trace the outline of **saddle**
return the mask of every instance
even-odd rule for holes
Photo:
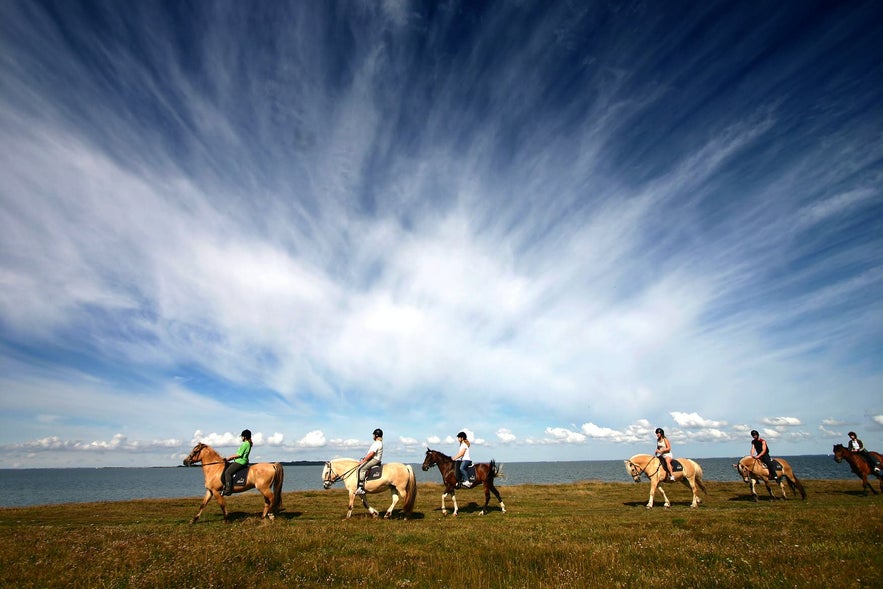
[[[369,470],[367,471],[365,479],[366,481],[378,479],[382,477],[383,467],[383,463],[380,463],[369,468]]]
[[[474,463],[466,468],[467,476],[469,482],[474,483],[476,478],[476,473]],[[462,477],[461,472],[458,465],[456,469],[457,482],[462,484]]]
[[[678,472],[683,471],[683,466],[679,460],[673,458],[671,462],[672,473],[673,472]]]
[[[775,459],[771,459],[771,461],[776,471],[783,471],[783,468],[781,464]]]
[[[232,483],[233,487],[245,486],[247,481],[248,474],[251,464],[247,464],[242,468],[232,475]],[[223,470],[220,479],[222,488],[224,484],[223,475]]]

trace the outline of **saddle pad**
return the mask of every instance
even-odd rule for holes
[[[381,478],[382,474],[383,465],[382,463],[371,467],[367,473],[366,480],[373,480]]]
[[[246,484],[249,469],[251,465],[247,465],[232,475],[232,482],[234,487],[243,486]],[[223,476],[223,471],[221,477],[221,481],[222,487],[224,483]]]
[[[672,470],[676,472],[679,471],[683,471],[683,465],[676,459],[672,459]]]

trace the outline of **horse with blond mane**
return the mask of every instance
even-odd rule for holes
[[[881,491],[883,493],[883,474],[875,473],[869,463],[861,456],[838,443],[833,446],[834,460],[838,463],[844,460],[850,465],[852,472],[861,478],[863,491],[867,496],[867,489],[871,490],[873,494],[877,495],[877,492],[867,478],[870,473],[878,477]],[[883,455],[876,452],[869,452],[870,456],[878,462],[883,462]]]
[[[667,473],[658,457],[647,454],[638,454],[624,461],[627,473],[631,476],[636,483],[640,482],[642,473],[650,480],[650,494],[646,508],[649,509],[653,507],[655,493],[659,489],[664,499],[664,507],[669,508],[671,504],[661,484],[667,482]],[[697,508],[701,500],[698,495],[697,489],[701,489],[706,496],[707,491],[702,479],[703,473],[701,466],[691,459],[672,459],[674,470],[673,474],[675,483],[681,483],[690,488],[692,493],[691,508]]]
[[[752,495],[755,502],[759,499],[756,490],[757,481],[763,481],[771,498],[775,497],[770,486],[769,482],[777,477],[770,477],[770,473],[761,460],[753,456],[745,456],[738,463],[733,465],[746,483],[750,483]],[[776,481],[781,491],[781,499],[787,499],[785,488],[786,480],[792,493],[799,492],[801,499],[806,500],[806,493],[802,484],[794,473],[790,465],[785,459],[775,458],[771,461],[780,464],[784,480]]]
[[[392,496],[392,501],[384,516],[388,520],[392,515],[393,509],[401,498],[403,502],[404,519],[408,519],[412,514],[417,494],[417,486],[416,479],[412,466],[400,463],[382,463],[382,471],[380,477],[374,478],[369,471],[364,488],[367,494],[378,493],[390,489]],[[326,490],[339,480],[343,480],[349,495],[349,501],[346,519],[350,518],[352,514],[358,481],[358,468],[360,464],[358,460],[347,458],[337,458],[325,463],[322,474],[323,486]],[[368,504],[366,495],[359,495],[364,506],[373,518],[379,517],[379,512]]]
[[[263,496],[265,505],[261,517],[273,520],[275,513],[281,509],[284,474],[282,464],[277,463],[257,463],[249,465],[244,485],[233,486],[233,493],[240,493],[254,488],[258,489]],[[225,459],[207,444],[198,443],[183,462],[185,466],[201,463],[205,479],[205,485],[206,493],[198,511],[190,523],[196,523],[210,499],[215,496],[222,511],[225,523],[228,519],[228,513],[225,499],[222,493],[224,484],[222,476],[226,465]]]

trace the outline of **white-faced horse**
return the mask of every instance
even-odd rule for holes
[[[769,484],[770,477],[768,470],[762,461],[752,456],[745,456],[738,463],[733,465],[745,482],[750,483],[751,491],[754,501],[758,501],[758,496],[756,490],[757,481],[763,481],[771,498],[774,497]],[[792,492],[799,492],[802,499],[806,499],[805,489],[794,473],[789,463],[780,457],[772,460],[781,464],[784,480],[779,480],[778,485],[781,491],[781,499],[787,499],[785,491],[785,480],[789,485]]]
[[[670,508],[670,502],[660,483],[666,483],[667,474],[658,457],[645,454],[638,454],[624,461],[627,473],[633,478],[636,483],[640,482],[642,473],[650,480],[650,491],[649,500],[646,506],[649,509],[653,507],[655,493],[657,489],[662,493],[664,500],[664,508]],[[708,494],[702,479],[702,470],[699,464],[690,459],[676,459],[682,466],[682,470],[676,470],[673,474],[675,481],[682,483],[691,489],[693,498],[690,508],[697,508],[701,500],[698,495],[697,488]]]
[[[249,465],[245,486],[234,486],[233,493],[239,493],[256,487],[263,495],[265,504],[261,518],[274,519],[274,514],[281,508],[284,473],[282,465],[277,463],[258,463]],[[201,462],[205,480],[206,493],[198,511],[190,523],[195,523],[200,517],[204,509],[212,496],[216,497],[223,514],[224,520],[227,521],[228,513],[224,496],[222,495],[223,485],[222,475],[226,465],[224,458],[208,445],[201,443],[196,445],[183,463],[186,467]]]
[[[392,496],[392,501],[384,516],[390,518],[394,509],[401,496],[405,520],[412,514],[417,494],[416,478],[412,466],[399,463],[390,462],[382,464],[382,474],[380,478],[374,479],[366,479],[364,488],[367,494],[380,493],[390,488]],[[349,493],[349,503],[346,518],[351,518],[358,482],[357,472],[359,464],[358,460],[346,458],[338,458],[325,463],[322,475],[324,488],[329,489],[337,480],[342,480]],[[364,506],[373,517],[378,517],[380,513],[367,503],[367,495],[359,495]]]

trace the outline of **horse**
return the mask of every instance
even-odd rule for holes
[[[233,492],[238,493],[257,488],[264,497],[264,507],[261,517],[273,520],[277,511],[281,508],[284,473],[282,465],[277,463],[257,463],[249,465],[245,485],[233,486]],[[206,493],[198,511],[192,519],[191,524],[196,523],[212,496],[216,498],[223,513],[224,521],[228,522],[228,513],[224,496],[222,494],[224,484],[222,477],[226,464],[224,458],[208,445],[203,443],[198,443],[183,462],[186,467],[201,462],[205,480]]]
[[[392,501],[384,516],[385,520],[391,518],[393,510],[400,498],[403,502],[404,519],[408,519],[412,514],[417,494],[417,486],[416,479],[412,466],[399,463],[382,463],[382,475],[376,479],[366,478],[364,487],[367,494],[379,493],[391,489]],[[358,477],[357,473],[360,461],[347,458],[338,458],[326,462],[322,472],[323,486],[326,490],[339,480],[343,480],[345,486],[349,493],[349,502],[346,520],[351,517],[358,484]],[[369,505],[367,501],[367,495],[359,495],[363,505],[374,519],[379,516],[379,512]]]
[[[752,456],[745,456],[738,463],[733,465],[746,483],[750,483],[752,495],[755,502],[759,500],[756,490],[757,481],[763,481],[771,498],[774,496],[769,484],[770,477],[768,470],[762,461]],[[802,500],[806,500],[806,493],[802,484],[794,473],[789,463],[780,457],[773,460],[782,466],[782,472],[785,479],[777,482],[782,494],[781,499],[787,499],[785,488],[785,481],[787,481],[792,493],[799,492]]]
[[[667,480],[667,473],[658,457],[645,454],[638,454],[624,461],[627,473],[631,476],[636,483],[640,482],[642,474],[646,475],[651,483],[649,499],[646,508],[650,510],[653,506],[655,493],[658,489],[663,495],[665,508],[669,508],[671,504],[660,483],[672,482]],[[701,501],[698,495],[697,488],[701,490],[707,497],[707,491],[702,479],[703,473],[701,466],[691,459],[677,459],[683,469],[672,473],[676,482],[680,482],[691,489],[693,498],[690,507],[696,509]]]
[[[442,496],[442,514],[447,516],[446,497],[450,494],[453,504],[453,516],[458,515],[458,506],[455,494],[457,483],[456,462],[450,457],[438,451],[427,449],[426,456],[422,465],[422,470],[427,471],[433,466],[438,466],[445,486]],[[499,502],[502,513],[506,513],[506,509],[500,494],[494,484],[494,479],[500,475],[500,469],[492,459],[490,463],[474,463],[476,481],[483,484],[485,499],[485,504],[478,515],[486,514],[491,492],[493,493]]]
[[[852,471],[862,480],[862,488],[866,496],[869,488],[876,496],[877,492],[867,478],[870,473],[878,477],[881,491],[883,493],[883,474],[878,472],[874,473],[871,467],[865,459],[839,443],[833,446],[834,459],[837,463],[841,463],[845,459],[850,466]],[[879,462],[883,462],[883,455],[876,452],[869,452],[869,454]]]

